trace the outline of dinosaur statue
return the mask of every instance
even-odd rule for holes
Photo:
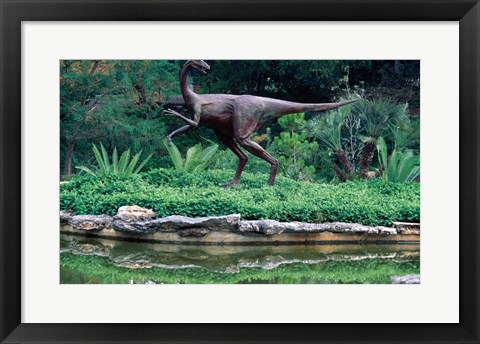
[[[202,60],[192,60],[185,63],[181,72],[181,89],[186,107],[192,119],[186,117],[178,112],[171,109],[166,109],[163,114],[178,117],[188,124],[170,133],[167,138],[169,144],[172,144],[172,137],[202,124],[213,129],[218,139],[236,154],[239,158],[239,163],[235,175],[231,181],[222,186],[226,187],[238,183],[243,170],[248,160],[247,155],[240,149],[239,145],[252,154],[270,163],[271,167],[268,185],[274,184],[278,166],[278,161],[267,152],[258,144],[250,139],[251,135],[263,125],[266,121],[289,114],[311,111],[326,111],[340,107],[358,100],[354,100],[336,103],[306,104],[248,95],[212,94],[196,94],[188,86],[188,75],[192,69],[196,69],[205,74],[211,67]]]

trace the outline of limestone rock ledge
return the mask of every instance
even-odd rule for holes
[[[72,218],[74,215],[73,211],[65,210],[60,210],[60,223],[63,224],[67,224],[72,222]]]
[[[112,217],[107,215],[75,215],[71,217],[71,224],[74,229],[78,230],[91,231],[99,231],[105,229],[111,228]]]
[[[268,237],[283,234],[293,235],[298,234],[316,234],[324,232],[363,235],[371,234],[383,237],[393,235],[420,235],[419,224],[394,223],[394,227],[373,226],[366,226],[361,224],[340,222],[323,223],[281,222],[273,220],[241,220],[241,214],[234,214],[223,216],[202,217],[194,218],[176,215],[160,218],[154,218],[155,214],[152,210],[134,206],[124,206],[119,208],[117,215],[113,217],[106,215],[76,215],[69,211],[60,210],[60,224],[65,225],[70,224],[74,230],[89,231],[100,231],[108,229],[127,234],[138,235],[154,234],[158,232],[168,233],[187,238],[201,238],[209,235],[213,232],[227,233],[244,235],[253,234],[259,234]]]
[[[240,214],[230,214],[232,215],[221,216],[203,217],[193,218],[175,215],[156,219],[152,221],[155,227],[160,231],[175,231],[180,229],[201,227],[216,231],[237,231],[239,226],[241,217]]]
[[[391,283],[394,284],[420,284],[420,275],[406,275],[404,276],[395,276],[391,277]]]
[[[327,231],[334,233],[355,233],[378,234],[397,234],[396,228],[382,227],[384,226],[371,227],[353,223],[336,222],[330,223],[322,223],[318,224],[299,222],[280,222],[273,220],[252,220],[250,221],[241,221],[239,228],[240,232],[245,233],[260,233],[268,235],[287,233],[318,233]]]
[[[112,228],[116,231],[127,233],[138,234],[152,234],[157,232],[157,229],[151,220],[128,220],[118,216],[114,216],[112,223]]]

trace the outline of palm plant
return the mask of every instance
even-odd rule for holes
[[[92,149],[98,166],[96,172],[85,166],[76,166],[76,168],[94,176],[103,175],[115,175],[123,178],[127,178],[133,174],[138,174],[152,156],[152,153],[137,166],[141,155],[142,151],[131,157],[130,149],[128,149],[121,154],[120,159],[118,156],[118,152],[116,147],[114,147],[111,160],[105,148],[101,142],[100,145],[100,151],[95,144],[92,145]]]
[[[329,148],[334,151],[339,162],[344,172],[343,172],[334,164],[333,166],[336,173],[340,180],[345,181],[347,176],[353,174],[353,169],[342,144],[342,129],[349,111],[350,111],[347,107],[343,107],[327,113],[329,114],[317,116],[308,121],[305,126],[305,130],[309,133],[309,136],[319,140]]]
[[[217,152],[219,147],[216,143],[203,149],[200,143],[192,147],[187,150],[185,158],[182,157],[182,155],[178,149],[174,144],[170,145],[165,139],[164,144],[168,152],[174,166],[177,171],[188,172],[197,172],[202,171],[211,164],[218,158]]]
[[[377,139],[377,148],[379,160],[383,168],[383,177],[385,184],[392,182],[397,182],[414,181],[420,176],[420,158],[417,154],[416,156],[411,150],[399,151],[395,147],[389,157],[388,155],[387,146],[382,136]]]
[[[363,130],[365,134],[361,136],[363,143],[363,147],[360,154],[359,165],[359,175],[362,179],[367,177],[367,173],[372,163],[374,153],[378,137],[385,135],[392,123],[401,122],[408,118],[407,108],[406,104],[399,104],[394,101],[387,99],[377,99],[375,100],[360,102],[352,106],[352,112],[356,113],[362,120],[364,126]]]
[[[420,132],[420,123],[419,119],[412,120],[407,118],[399,121],[393,125],[389,126],[391,136],[397,150],[402,150],[407,149],[419,144]]]

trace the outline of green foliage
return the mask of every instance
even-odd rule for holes
[[[278,121],[280,125],[285,131],[280,133],[280,135],[275,137],[270,148],[278,154],[279,166],[281,174],[292,179],[306,181],[313,181],[315,173],[315,159],[318,146],[317,142],[309,142],[307,138],[307,134],[300,131],[305,124],[304,113],[294,114],[281,117]]]
[[[390,99],[376,99],[372,100],[368,100],[356,103],[352,107],[351,111],[362,120],[363,130],[364,136],[374,138],[384,135],[390,127],[390,125],[402,122],[402,120],[405,124],[408,119],[408,114],[407,105],[398,103]]]
[[[130,148],[121,154],[120,159],[118,157],[118,152],[116,147],[114,148],[111,161],[109,156],[103,144],[100,143],[101,153],[95,144],[93,144],[93,150],[96,161],[98,165],[97,171],[93,171],[89,168],[84,166],[78,166],[75,168],[82,170],[87,173],[94,176],[111,174],[123,178],[127,178],[134,174],[138,174],[150,159],[152,155],[150,155],[146,158],[137,166],[141,155],[142,151],[136,154],[131,158],[130,153]]]
[[[333,151],[335,151],[343,149],[342,142],[342,129],[345,123],[345,118],[347,117],[349,110],[347,107],[343,107],[333,110],[323,115],[319,115],[314,117],[306,123],[305,128],[309,136],[319,140],[325,146]]]
[[[274,219],[280,221],[327,222],[336,221],[355,222],[367,225],[383,225],[390,226],[393,221],[419,222],[420,218],[420,188],[418,183],[392,183],[385,185],[380,179],[359,180],[338,184],[324,184],[301,182],[279,176],[274,187],[265,186],[268,175],[244,173],[239,187],[223,189],[219,186],[232,178],[232,171],[224,170],[213,170],[195,173],[180,172],[173,169],[155,169],[127,179],[121,179],[115,176],[107,175],[96,178],[88,175],[74,178],[68,183],[62,184],[60,193],[61,209],[70,209],[80,214],[115,214],[120,206],[133,204],[154,209],[158,216],[180,215],[196,217],[201,216],[216,216],[236,213],[240,213],[244,219]]]
[[[374,154],[378,137],[383,136],[388,144],[396,144],[399,148],[410,147],[418,150],[419,136],[419,121],[410,119],[407,106],[388,99],[376,99],[374,100],[365,100],[337,109],[326,114],[314,117],[306,123],[305,129],[309,137],[316,139],[321,143],[319,155],[328,159],[339,179],[343,181],[359,177],[365,179],[370,168],[378,162],[374,160]]]
[[[187,150],[185,158],[183,158],[179,150],[174,144],[169,145],[165,139],[164,143],[165,147],[166,147],[175,169],[180,172],[199,172],[204,170],[219,158],[217,152],[219,147],[216,143],[203,149],[200,143],[192,147]]]
[[[417,151],[419,150],[420,138],[420,119],[413,119],[405,118],[390,126],[390,133],[391,139],[395,148],[396,149],[401,151],[407,149],[413,149]]]
[[[332,90],[337,92],[339,80],[343,79],[347,68],[351,69],[351,76],[358,71],[370,70],[372,66],[372,61],[323,60],[208,60],[212,70],[207,75],[195,79],[195,83],[201,84],[207,93],[217,93],[248,94],[264,96],[304,102],[320,102],[330,100]]]
[[[169,284],[224,284],[263,283],[290,284],[294,283],[337,284],[389,284],[391,276],[398,275],[420,274],[420,260],[398,262],[388,259],[340,260],[332,260],[317,264],[295,264],[281,265],[273,269],[251,268],[241,268],[238,273],[213,272],[205,269],[193,268],[172,269],[155,267],[153,268],[131,269],[114,266],[108,257],[77,255],[69,253],[62,253],[60,259],[60,276],[62,284],[123,284],[151,282]]]
[[[395,148],[388,158],[387,146],[384,139],[381,136],[377,141],[377,149],[380,163],[382,164],[383,178],[385,183],[414,181],[420,174],[420,157],[414,154],[411,150],[403,151],[399,151]]]
[[[179,66],[175,61],[136,60],[61,60],[60,65],[60,120],[61,160],[64,174],[72,174],[71,166],[89,164],[91,142],[102,142],[109,151],[116,147],[123,150],[130,148],[137,151],[141,149],[148,154],[164,149],[160,138],[165,137],[173,120],[162,115],[163,106],[160,104],[168,97],[179,92],[179,82],[178,78]]]
[[[179,120],[161,115],[168,98],[180,94],[179,71],[185,61],[170,60],[61,60],[60,65],[60,151],[63,178],[72,173],[71,166],[91,166],[91,142],[102,142],[108,151],[129,149],[155,155],[143,168],[147,170],[170,163],[169,157],[161,139],[181,124]],[[415,108],[419,108],[419,61],[371,61],[257,60],[207,60],[213,69],[206,76],[193,73],[193,82],[199,93],[251,94],[302,102],[328,102],[342,94],[350,95],[354,85],[362,85],[362,94],[371,99],[390,97],[403,104],[408,103]],[[335,137],[325,138],[330,143],[342,150],[333,149],[320,138],[315,138],[321,145],[302,167],[301,162],[291,164],[287,153],[278,152],[281,164],[287,168],[280,172],[296,178],[300,175],[311,176],[312,165],[316,170],[315,177],[331,178],[335,166],[357,173],[359,157],[363,144],[370,140],[362,120],[361,130],[357,130],[357,118],[350,111],[340,129],[340,141]],[[211,129],[202,127],[189,131],[175,142],[182,153],[205,138],[217,142]],[[262,144],[267,149],[280,132],[291,131],[286,119],[280,118],[278,125],[276,120],[266,124],[272,130],[268,134],[268,142]],[[230,152],[208,167],[225,166],[235,170],[238,159]],[[253,156],[244,169],[251,172],[269,170],[269,164]],[[418,135],[412,135],[405,148],[418,149]],[[390,146],[393,133],[381,133]],[[294,132],[300,135],[304,132],[296,126]],[[403,130],[396,134],[405,135],[410,131]],[[259,137],[265,134],[264,128],[259,130]],[[342,166],[341,159],[351,166]],[[368,138],[362,142],[360,135]],[[388,123],[398,128],[397,123]],[[307,113],[306,118],[312,115]]]

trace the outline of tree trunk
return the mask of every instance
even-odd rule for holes
[[[347,175],[353,174],[352,173],[353,171],[349,161],[343,149],[338,149],[336,152],[337,156],[342,167]]]
[[[374,150],[375,150],[376,142],[372,142],[370,141],[365,143],[361,153],[359,164],[359,174],[361,178],[366,179],[368,171],[372,163]]]
[[[65,158],[64,166],[64,170],[63,172],[64,176],[67,176],[72,174],[71,167],[73,155],[73,152],[75,144],[75,140],[73,139],[71,140],[70,140],[68,144],[66,153]]]
[[[345,182],[346,181],[346,177],[338,167],[334,164],[333,163],[333,168],[335,173],[340,180],[341,182]]]

